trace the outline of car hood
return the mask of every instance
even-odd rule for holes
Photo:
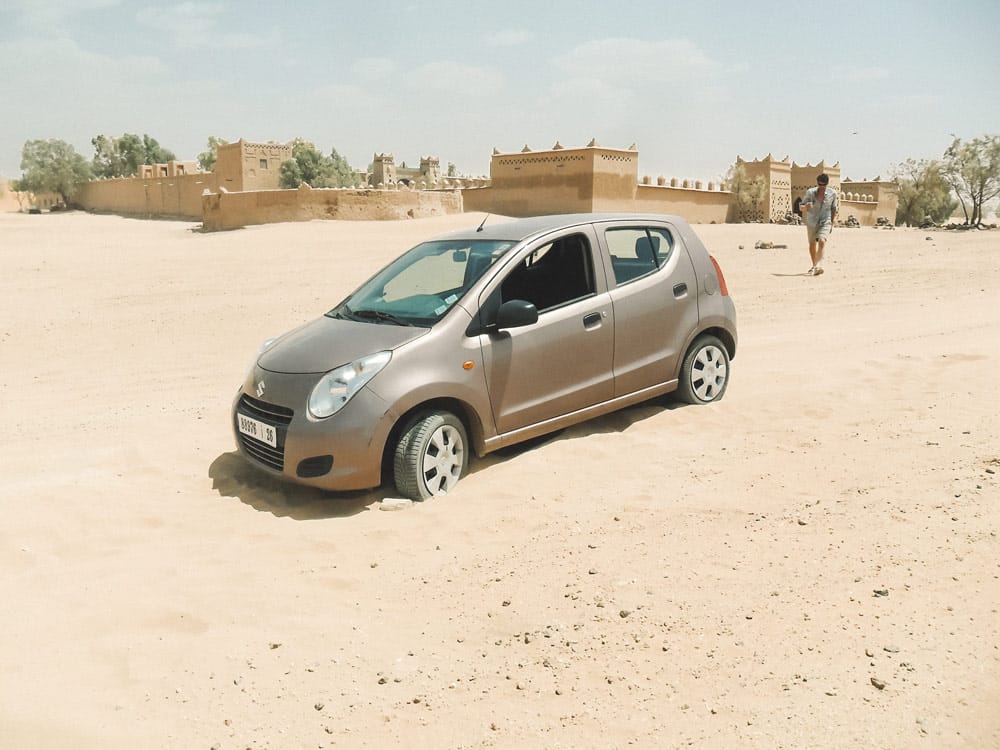
[[[391,350],[428,332],[427,328],[353,321],[324,317],[313,321],[283,335],[258,358],[257,366],[272,372],[297,374],[314,373],[323,373],[369,354],[385,350]]]

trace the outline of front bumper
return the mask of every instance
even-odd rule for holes
[[[353,490],[377,486],[382,482],[381,471],[383,450],[394,420],[385,403],[368,388],[362,388],[339,412],[321,421],[309,415],[307,404],[310,392],[320,376],[274,373],[255,366],[233,401],[232,425],[239,452],[256,466],[269,473],[299,483],[331,490]],[[273,446],[239,431],[238,418],[240,414],[274,427],[277,445]]]

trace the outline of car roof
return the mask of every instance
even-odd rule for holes
[[[687,223],[682,217],[671,215],[631,213],[609,213],[585,213],[538,216],[507,221],[499,217],[492,224],[490,214],[485,218],[479,228],[473,227],[448,233],[434,239],[442,240],[449,239],[503,240],[519,242],[554,231],[592,223],[608,221],[634,221],[667,222],[686,228]]]

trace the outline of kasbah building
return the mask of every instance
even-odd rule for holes
[[[321,219],[393,220],[466,212],[483,212],[516,217],[584,212],[635,212],[679,215],[692,223],[760,222],[783,223],[789,219],[799,197],[815,183],[816,175],[824,171],[842,198],[838,219],[869,227],[883,222],[894,223],[898,200],[896,182],[879,180],[842,180],[840,163],[799,164],[769,155],[749,161],[738,158],[748,180],[761,179],[763,196],[755,205],[740,208],[725,184],[639,175],[639,153],[635,145],[623,149],[604,147],[595,140],[583,147],[567,148],[557,142],[550,150],[493,151],[489,178],[444,178],[437,157],[423,157],[416,169],[396,164],[392,153],[375,153],[370,172],[356,172],[356,187],[316,190],[305,184],[291,190],[279,188],[280,164],[291,158],[291,144],[255,143],[242,140],[218,147],[214,172],[200,172],[196,162],[180,161],[145,166],[133,177],[96,180],[83,185],[74,202],[92,212],[201,221],[206,230],[231,229],[253,224]],[[52,207],[55,196],[25,196],[8,192],[1,200],[2,211]]]

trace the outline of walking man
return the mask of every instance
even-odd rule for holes
[[[807,190],[800,205],[807,229],[809,248],[812,266],[806,275],[821,275],[824,271],[822,267],[825,245],[832,231],[839,205],[839,198],[835,189],[829,187],[829,177],[826,173],[816,176],[817,185]]]

